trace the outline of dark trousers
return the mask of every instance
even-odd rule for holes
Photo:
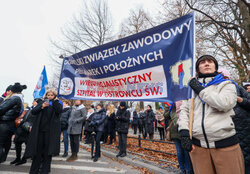
[[[141,124],[138,125],[139,131],[140,132],[138,133],[143,134],[143,125]]]
[[[49,145],[49,133],[47,132],[41,131],[43,132],[39,132],[38,139],[37,151],[37,155],[32,158],[32,164],[30,170],[30,174],[39,174],[37,173],[44,174],[48,174],[50,171],[51,167],[52,155],[48,155]],[[39,171],[40,167],[41,169],[39,173]]]
[[[11,146],[11,140],[12,136],[14,133],[14,121],[13,123],[11,122],[7,122],[1,123],[0,121],[0,163],[6,160],[7,156]]]
[[[25,142],[15,142],[16,154],[16,158],[21,159],[21,158],[22,144]]]
[[[160,140],[163,140],[165,137],[164,127],[158,127],[158,129],[160,136]]]
[[[98,132],[100,131],[96,132],[96,142],[95,153],[95,157],[98,157],[96,158],[101,157],[100,142],[101,138],[103,134],[103,132]]]
[[[127,134],[122,133],[118,133],[119,141],[119,147],[120,153],[125,153],[126,154],[127,139]]]
[[[79,143],[80,137],[79,139],[80,134],[75,134],[77,135],[70,134],[70,143],[72,155],[73,153],[77,154],[79,151]]]
[[[137,134],[138,124],[134,124],[133,126],[134,132],[134,134]]]

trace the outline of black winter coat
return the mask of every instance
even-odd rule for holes
[[[235,116],[233,117],[234,125],[235,123],[236,135],[238,136],[240,144],[244,157],[245,161],[245,165],[250,165],[250,93],[246,93],[248,92],[244,89],[245,88],[239,87],[238,94],[239,97],[243,98],[243,102],[241,103],[237,103],[236,107],[234,108],[235,114]]]
[[[115,117],[115,113],[113,113],[109,116],[105,116],[107,117],[107,133],[110,134],[115,132],[115,128],[116,122]]]
[[[139,118],[137,113],[136,113],[134,114],[133,115],[133,119],[132,124],[134,125],[138,125],[139,123]]]
[[[63,109],[61,115],[60,119],[61,127],[61,131],[69,129],[68,128],[68,120],[70,116],[72,109],[69,107],[67,107]]]
[[[19,116],[20,116],[23,105],[22,107],[22,101],[20,97],[14,95],[14,96],[11,97],[4,101],[0,106],[0,121],[13,121]]]
[[[93,117],[89,125],[94,127],[96,129],[93,129],[97,132],[102,132],[104,131],[104,127],[106,116],[106,112],[104,108],[99,109],[101,110],[95,112]]]
[[[146,114],[145,120],[144,120],[146,131],[148,134],[153,134],[154,132],[154,127],[155,117],[154,113],[152,109],[150,109],[145,112]]]
[[[127,109],[126,106],[124,109],[120,109],[120,107],[119,107],[117,112],[116,115],[116,130],[118,133],[127,134],[128,134],[129,125],[130,117],[130,113]]]
[[[19,126],[16,131],[14,141],[16,143],[20,143],[27,142],[29,137],[29,127],[33,127],[32,126],[34,120],[34,116],[31,112],[32,109],[31,109],[27,111],[22,120]]]
[[[38,145],[38,141],[39,131],[41,131],[40,126],[41,121],[47,112],[48,108],[51,112],[49,126],[49,144],[48,155],[50,155],[54,156],[59,155],[60,149],[60,135],[61,131],[60,126],[60,115],[62,111],[62,104],[58,101],[60,100],[53,100],[51,105],[43,109],[42,108],[43,101],[39,102],[37,106],[33,108],[31,113],[35,115],[35,116],[32,128],[26,149],[25,157],[27,158],[36,156],[38,153],[38,148],[37,150]]]
[[[86,131],[90,133],[92,133],[94,130],[95,129],[94,126],[91,126],[89,125],[92,120],[93,117],[95,113],[94,111],[88,118],[87,120],[86,118],[85,124],[84,131]]]

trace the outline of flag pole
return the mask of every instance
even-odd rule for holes
[[[194,92],[192,89],[191,98],[190,103],[191,101],[190,108],[189,123],[189,131],[190,139],[192,139],[193,122],[194,116]],[[192,13],[194,14],[193,17],[194,18],[193,25],[193,30],[194,34],[193,43],[193,74],[192,74],[194,78],[195,76],[195,60],[194,62],[195,58],[196,49],[195,42],[196,44],[195,37],[196,39],[195,34],[196,36],[195,27],[195,12]]]

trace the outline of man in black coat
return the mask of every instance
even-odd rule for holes
[[[120,101],[120,105],[116,114],[116,131],[118,132],[119,142],[119,153],[115,156],[118,157],[125,157],[126,155],[127,137],[129,127],[130,113],[127,109],[126,103],[122,101],[121,103]]]
[[[245,168],[246,174],[250,174],[250,93],[248,92],[243,88],[239,86],[238,87],[237,96],[238,94],[237,100],[237,104],[235,108],[234,107],[235,115],[233,118],[233,120],[235,124],[236,134],[239,140],[240,145],[242,150],[245,161]]]

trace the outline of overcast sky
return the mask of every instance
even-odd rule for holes
[[[0,8],[0,20],[1,24],[0,31],[0,47],[1,53],[0,57],[1,62],[0,75],[0,94],[4,93],[7,86],[16,82],[20,82],[22,84],[26,84],[28,88],[23,91],[25,102],[31,103],[33,99],[33,92],[44,65],[46,66],[49,81],[51,80],[50,76],[52,72],[51,60],[49,59],[48,52],[51,46],[49,38],[55,38],[60,35],[60,30],[66,23],[70,21],[73,15],[78,13],[82,8],[82,4],[83,0],[10,0],[8,1],[2,1]],[[153,13],[157,7],[157,0],[108,0],[108,4],[112,14],[115,29],[117,30],[121,21],[127,17],[128,17],[130,9],[134,9],[138,7],[142,7],[151,13]]]

